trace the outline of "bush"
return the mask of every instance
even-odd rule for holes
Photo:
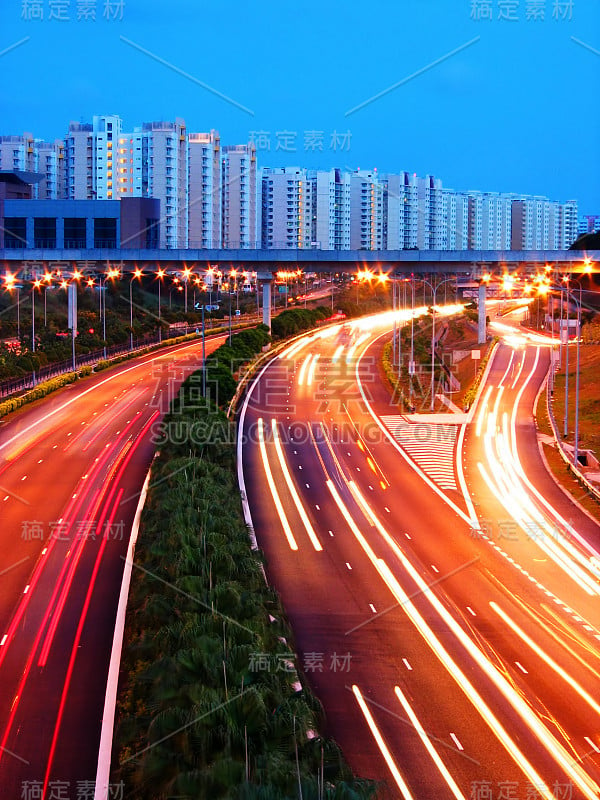
[[[185,381],[164,422],[167,430],[176,426],[195,433],[187,438],[167,439],[154,463],[148,496],[142,516],[132,581],[129,597],[116,740],[119,764],[112,779],[124,782],[126,795],[157,800],[174,796],[185,798],[297,798],[299,776],[305,797],[318,797],[317,775],[323,762],[326,785],[322,798],[367,798],[374,795],[375,784],[354,779],[334,742],[307,736],[323,722],[321,706],[308,689],[295,692],[296,670],[252,666],[257,653],[274,665],[294,661],[292,637],[277,597],[264,581],[261,554],[250,549],[236,478],[234,425],[199,393],[203,376],[199,370]],[[252,338],[256,348],[266,334]],[[240,351],[240,342],[233,344],[229,350]]]

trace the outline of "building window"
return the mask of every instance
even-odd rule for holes
[[[27,247],[26,236],[26,217],[18,218],[6,217],[3,222],[4,226],[4,246],[8,249],[20,249]]]
[[[64,245],[65,249],[84,249],[86,246],[86,218],[64,218]]]
[[[56,218],[46,217],[34,218],[34,248],[43,248],[56,249]]]
[[[117,222],[116,218],[96,218],[94,221],[94,248],[117,248]]]

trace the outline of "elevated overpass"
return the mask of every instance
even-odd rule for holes
[[[267,273],[283,269],[298,268],[308,272],[347,272],[366,267],[401,274],[462,274],[476,278],[493,270],[534,272],[548,264],[563,272],[579,272],[586,258],[596,264],[600,258],[600,251],[476,251],[470,250],[448,251],[393,250],[377,251],[356,250],[336,251],[305,249],[207,249],[152,250],[120,248],[110,249],[0,249],[0,258],[5,269],[15,272],[62,268],[101,270],[108,266],[117,267],[126,272],[138,268],[148,271],[158,270],[177,271],[185,269],[205,270],[212,266],[222,269],[237,268]]]

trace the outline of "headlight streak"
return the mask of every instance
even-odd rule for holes
[[[465,796],[461,791],[439,755],[435,749],[428,735],[424,729],[400,687],[396,685],[394,688],[395,693],[410,721],[420,738],[424,746],[434,762],[456,800],[466,800]]]
[[[481,696],[443,646],[401,587],[384,560],[377,557],[353,519],[331,480],[327,480],[326,484],[338,508],[367,556],[390,590],[402,609],[411,620],[428,645],[474,706],[487,723],[509,754],[546,800],[552,800],[553,795],[533,766],[529,762]],[[465,644],[463,640],[467,640],[469,646],[464,645],[478,654],[477,662],[483,662],[484,672],[491,676],[495,673],[501,681],[506,682],[445,610],[407,559],[374,514],[369,508],[369,513],[375,525],[418,585],[423,594],[436,609],[440,615],[448,618],[456,635],[461,634],[458,638]],[[355,493],[361,493],[356,486]],[[519,702],[526,705],[519,696]],[[507,688],[515,694],[511,686]],[[595,796],[589,794],[590,800]]]
[[[263,430],[263,421],[260,417],[258,420],[258,429],[259,447],[265,473],[271,494],[282,526],[290,548],[294,551],[298,550],[298,546],[294,537],[286,515],[277,489],[274,481],[267,455]]]
[[[345,345],[342,344],[337,347],[331,359],[332,364],[333,363],[337,363],[344,349]]]
[[[496,602],[490,600],[490,606],[495,612],[524,643],[531,649],[558,675],[591,707],[594,712],[600,715],[600,704],[565,670],[550,656],[529,637],[529,635],[500,608]]]
[[[305,510],[292,479],[285,459],[278,431],[277,420],[272,418],[271,424],[276,451],[282,472],[292,499],[301,518],[307,533],[313,546],[316,551],[322,551],[322,546],[317,536]]]
[[[309,354],[304,360],[298,374],[298,385],[301,386],[304,384],[305,379],[307,370],[313,357],[313,354]]]
[[[320,354],[315,354],[310,364],[307,375],[307,381],[306,379],[307,386],[311,386],[313,382],[314,377],[317,364],[320,357]]]
[[[352,690],[366,721],[388,767],[401,793],[404,800],[413,800],[413,796],[410,791],[395,762],[377,726],[357,685],[353,685]]]
[[[518,458],[516,442],[516,420],[519,403],[525,390],[536,371],[539,360],[540,349],[536,347],[536,354],[531,371],[518,392],[513,408],[509,436],[508,415],[504,413],[502,419],[502,432],[498,430],[497,414],[501,393],[499,388],[493,412],[488,414],[484,446],[489,471],[479,462],[477,466],[483,479],[491,493],[518,523],[526,534],[535,528],[540,530],[541,535],[535,537],[535,542],[547,555],[591,596],[600,594],[600,590],[597,583],[600,573],[583,553],[566,541],[554,539],[555,531],[527,493],[523,485],[524,471]],[[525,362],[525,356],[522,357],[521,368]],[[547,500],[544,505],[551,510]]]
[[[500,387],[498,388],[502,387],[508,375],[508,373],[513,363],[515,354],[515,350],[513,349],[512,348],[510,358],[506,369],[504,374],[498,385]]]
[[[587,800],[597,800],[600,787],[573,759],[563,746],[558,742],[523,698],[474,643],[429,587],[373,512],[369,509],[374,524],[413,580],[421,590],[423,595],[481,669],[490,679],[528,728],[579,789]],[[381,573],[389,573],[386,582],[393,593],[400,592],[397,598],[404,610],[421,623],[420,631],[430,646],[447,667],[450,672],[492,728],[504,746],[532,783],[541,782],[535,770],[512,740],[500,737],[497,732],[503,729],[501,725],[453,660],[436,638],[404,592],[387,566],[383,561],[384,567],[377,570]],[[544,784],[545,796],[552,799],[553,795]],[[503,736],[509,737],[505,730]]]

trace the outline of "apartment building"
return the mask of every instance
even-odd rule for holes
[[[222,247],[227,248],[254,248],[258,247],[256,225],[257,177],[256,149],[253,143],[242,145],[226,146],[222,147],[221,167],[222,219]]]

